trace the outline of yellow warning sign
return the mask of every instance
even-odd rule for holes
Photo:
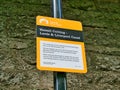
[[[71,20],[61,19],[54,18],[41,16],[37,16],[36,21],[37,26],[38,25],[45,26],[54,27],[67,29],[78,30],[82,31],[82,26],[81,22]]]
[[[81,73],[85,73],[87,72],[86,59],[84,42],[83,35],[82,26],[81,22],[70,20],[60,19],[48,17],[41,16],[37,16],[36,21],[37,29],[36,46],[36,52],[37,64],[37,68],[40,70],[56,71],[63,72],[68,72]]]
[[[37,68],[41,70],[59,71],[64,72],[72,72],[81,73],[85,73],[87,72],[86,65],[86,59],[84,47],[84,43],[82,42],[76,42],[64,40],[51,39],[45,38],[41,38],[37,37],[37,45],[36,43],[37,51]]]

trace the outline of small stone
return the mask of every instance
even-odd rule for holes
[[[23,42],[11,41],[10,46],[9,44],[9,48],[16,49],[24,49],[28,47],[28,45],[27,44]]]

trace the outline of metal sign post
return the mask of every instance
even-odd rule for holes
[[[66,73],[62,72],[54,72],[54,90],[67,90],[66,82],[67,83],[66,77]],[[54,15],[51,15],[55,18],[62,18],[62,11],[61,4],[61,0],[52,0],[52,14]]]
[[[85,48],[83,37],[83,33],[82,24],[81,22],[77,21],[62,19],[61,0],[52,0],[52,15],[53,17],[38,16],[36,17],[37,33],[36,43],[37,57],[37,68],[40,70],[45,70],[54,71],[54,90],[67,90],[67,87],[66,72],[86,73],[87,71],[86,61]],[[66,63],[68,64],[63,64]]]
[[[51,15],[55,18],[62,18],[62,13],[61,0],[52,0],[52,14],[54,15]]]

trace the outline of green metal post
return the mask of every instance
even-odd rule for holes
[[[66,77],[66,73],[62,72],[54,72],[54,90],[67,90],[66,82],[67,84],[66,80],[67,82]]]
[[[67,90],[67,86],[66,73],[64,72],[54,72],[54,90]],[[52,0],[52,10],[53,14],[52,12],[53,15],[51,15],[55,18],[62,18],[62,11],[61,4],[61,0]]]

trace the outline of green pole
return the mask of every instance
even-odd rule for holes
[[[54,72],[53,76],[54,74],[54,90],[67,90],[67,86],[66,73],[64,72]],[[52,14],[54,15],[51,15],[55,18],[62,18],[62,11],[61,4],[61,0],[52,0]]]
[[[67,90],[67,89],[66,80],[67,82],[66,77],[66,73],[62,72],[54,72],[54,90]]]

